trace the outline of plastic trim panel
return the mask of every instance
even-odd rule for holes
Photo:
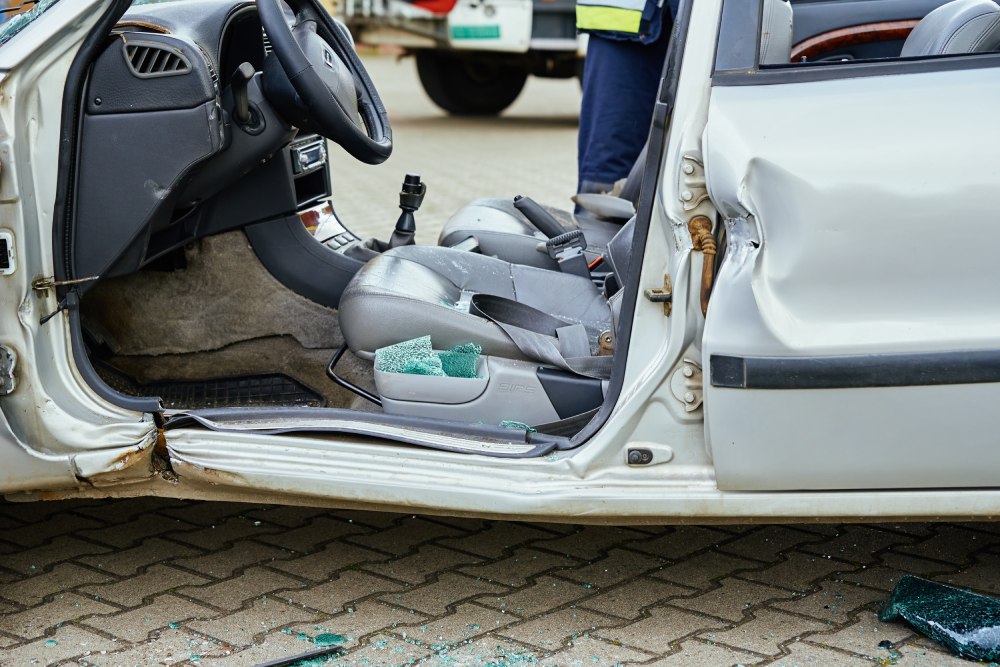
[[[713,387],[745,389],[823,389],[928,386],[963,384],[1000,383],[1000,350],[937,353],[887,354],[792,358],[788,357],[743,357],[720,355],[711,355],[711,382]]]

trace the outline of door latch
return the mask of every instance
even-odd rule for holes
[[[6,396],[13,392],[16,386],[15,370],[17,358],[15,352],[9,348],[4,346],[0,346],[0,396]]]
[[[100,276],[90,276],[82,278],[58,281],[53,277],[40,277],[32,281],[32,289],[39,292],[43,292],[48,291],[57,287],[76,285],[100,280]]]
[[[10,232],[0,231],[0,275],[6,276],[14,273],[16,269],[16,258],[13,235]]]
[[[654,303],[662,303],[663,311],[664,316],[670,316],[672,312],[672,282],[669,274],[664,274],[663,288],[657,288],[645,289],[644,294],[645,298]]]

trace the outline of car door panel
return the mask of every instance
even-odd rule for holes
[[[902,488],[996,486],[1000,417],[992,408],[1000,397],[999,377],[976,378],[956,372],[956,353],[979,351],[988,355],[1000,349],[1000,311],[995,286],[999,278],[996,184],[1000,171],[990,146],[1000,145],[1000,130],[994,120],[1000,99],[1000,70],[987,68],[761,86],[716,87],[713,91],[705,138],[710,192],[728,220],[729,247],[714,291],[705,329],[704,360],[711,379],[706,389],[706,429],[721,488],[734,489]],[[905,369],[910,380],[895,384],[869,374],[872,364],[884,364],[886,374]],[[761,384],[761,368],[782,381]],[[806,363],[781,367],[788,358]]]

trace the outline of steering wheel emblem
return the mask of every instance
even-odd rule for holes
[[[323,54],[324,62],[327,67],[334,70],[334,57],[332,53],[329,49],[323,48]]]

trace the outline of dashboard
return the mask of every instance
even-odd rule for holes
[[[108,277],[133,272],[195,239],[248,225],[290,218],[316,207],[330,196],[330,174],[325,140],[315,135],[298,133],[272,106],[263,93],[262,77],[267,68],[277,66],[253,2],[242,0],[193,0],[135,6],[121,18],[91,68],[81,106],[77,165],[77,181],[70,232],[72,270],[76,277]],[[238,111],[245,104],[246,116]]]

